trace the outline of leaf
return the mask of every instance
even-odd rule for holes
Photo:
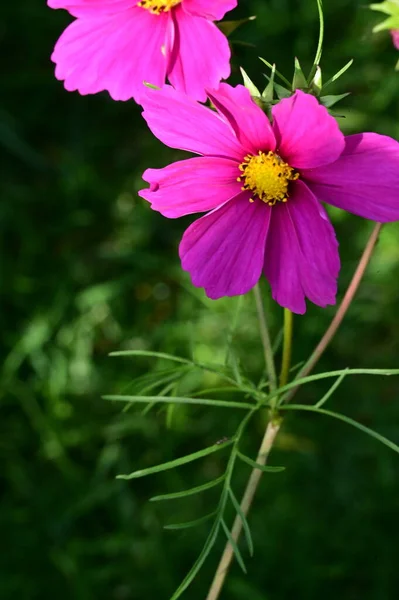
[[[227,538],[229,542],[233,549],[234,554],[241,568],[245,574],[247,574],[247,570],[243,559],[240,551],[236,543],[231,534],[231,533],[224,520],[222,518],[221,523]]]
[[[319,408],[323,406],[333,394],[346,376],[349,369],[347,369],[346,372],[342,373],[337,379],[327,392],[315,405],[315,407]]]
[[[350,369],[346,368],[346,369],[339,370],[321,373],[301,378],[300,377],[283,386],[269,394],[268,398],[269,402],[273,397],[280,396],[282,392],[285,392],[302,385],[315,381],[338,376],[344,373],[348,375],[369,375],[386,376],[399,375],[399,369],[359,369],[361,368]],[[279,402],[280,407],[284,401],[284,395]],[[306,362],[304,368],[306,368]]]
[[[205,405],[209,406],[230,408],[251,409],[256,405],[250,403],[219,400],[215,399],[192,398],[184,397],[162,396],[144,396],[112,395],[107,395],[102,397],[104,400],[120,402],[135,403],[163,403],[176,404],[199,405]]]
[[[318,408],[316,406],[300,405],[293,404],[280,407],[283,410],[294,410],[312,412],[322,414],[342,421],[356,428],[372,437],[399,454],[399,446],[395,444],[387,438],[354,420],[344,415],[327,410]]]
[[[214,444],[214,445],[199,451],[174,460],[152,467],[136,471],[130,474],[117,475],[117,479],[129,480],[138,478],[174,468],[194,461],[213,453],[223,449],[231,444],[236,440],[233,438],[222,444]]]
[[[235,509],[241,520],[246,538],[247,543],[250,555],[253,556],[254,552],[254,549],[252,537],[249,525],[247,519],[242,510],[240,505],[231,488],[230,487],[228,491],[233,505]]]
[[[197,519],[192,521],[175,524],[169,524],[164,526],[163,528],[167,530],[178,530],[191,528],[203,524],[203,523],[208,521],[212,518],[217,514],[217,511],[213,511],[215,512],[206,515]]]
[[[156,358],[174,361],[180,363],[194,366],[203,370],[211,372],[216,374],[220,377],[233,384],[236,386],[237,382],[223,371],[225,365],[216,365],[216,366],[199,363],[195,361],[169,354],[160,352],[140,350],[128,350],[126,351],[118,351],[110,353],[109,356],[114,357],[130,357],[135,356]],[[219,371],[217,367],[221,367]]]
[[[196,487],[178,492],[156,496],[153,497],[149,500],[153,502],[158,501],[175,500],[173,499],[185,498],[189,496],[197,494],[215,487],[225,480],[225,473],[222,476],[216,479]]]
[[[354,61],[352,59],[342,68],[330,79],[324,84],[323,89],[323,90],[332,83],[336,81],[338,79],[350,68]]]
[[[281,472],[285,470],[285,467],[283,467],[263,465],[255,461],[247,456],[243,454],[239,451],[237,451],[237,454],[240,459],[252,467],[268,473],[274,473]]]
[[[289,82],[287,78],[286,78],[276,69],[275,68],[275,72],[278,77],[290,88],[291,87],[291,83]],[[260,60],[267,66],[268,66],[271,71],[273,71],[273,65],[263,58],[261,57],[259,57]]]
[[[193,566],[180,585],[173,595],[170,600],[177,600],[182,594],[189,586],[200,570],[205,561],[214,545],[218,534],[219,533],[220,523],[216,521],[210,532],[202,550],[199,556],[195,562]]]

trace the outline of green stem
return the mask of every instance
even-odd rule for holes
[[[277,379],[272,346],[269,332],[263,307],[262,299],[259,284],[254,287],[254,292],[258,316],[260,332],[264,352],[265,364],[269,382],[269,387],[272,392],[277,389]]]
[[[279,381],[281,387],[288,383],[289,374],[291,363],[292,348],[293,330],[293,314],[289,309],[284,309],[284,333],[283,350],[282,363],[280,377]]]
[[[321,61],[324,37],[324,18],[323,11],[322,0],[317,0],[317,4],[319,16],[319,37],[318,44],[314,61],[313,66],[309,75],[309,80],[308,78],[309,83],[311,82]]]

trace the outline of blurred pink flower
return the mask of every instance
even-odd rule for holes
[[[399,49],[399,31],[398,29],[394,29],[390,31],[392,38],[393,43],[396,49]]]
[[[224,14],[238,5],[236,0],[47,0],[51,8],[63,8],[78,18],[68,26],[57,42],[51,58],[56,64],[56,78],[65,81],[65,88],[69,91],[77,90],[82,94],[93,94],[107,89],[114,100],[126,100],[133,98],[139,102],[146,82],[161,88],[166,79],[179,90],[196,99],[206,100],[204,89],[217,87],[220,81],[230,75],[230,51],[227,39],[212,21],[223,19]]]
[[[183,268],[190,273],[194,285],[205,288],[207,295],[214,299],[246,293],[256,284],[263,272],[271,286],[273,298],[281,305],[296,313],[305,313],[305,298],[322,307],[335,303],[340,262],[334,230],[320,201],[379,222],[399,220],[399,143],[389,137],[368,133],[344,137],[335,120],[313,96],[298,91],[272,108],[273,124],[253,101],[245,87],[221,84],[219,90],[207,93],[217,111],[211,110],[167,86],[160,91],[147,90],[142,100],[144,117],[153,133],[166,145],[202,155],[174,163],[162,169],[147,169],[142,177],[151,185],[138,193],[151,203],[153,209],[170,218],[195,213],[208,212],[187,229],[180,244],[180,254]]]

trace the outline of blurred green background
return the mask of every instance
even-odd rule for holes
[[[176,408],[172,413],[156,407],[144,415],[140,408],[122,412],[122,406],[102,399],[102,394],[125,393],[138,388],[134,378],[171,366],[148,359],[109,358],[108,353],[120,349],[162,350],[205,361],[222,361],[237,299],[209,302],[180,269],[177,251],[179,239],[189,219],[165,220],[137,197],[144,168],[167,165],[182,154],[165,148],[147,131],[134,102],[115,103],[105,94],[88,97],[66,92],[55,79],[49,56],[57,38],[70,19],[66,12],[49,10],[43,1],[23,0],[3,5],[0,32],[2,67],[0,104],[1,194],[1,391],[0,450],[4,480],[0,508],[0,599],[5,600],[137,600],[168,599],[199,553],[208,525],[184,532],[163,531],[164,523],[194,519],[212,510],[218,497],[212,491],[178,503],[147,503],[152,495],[196,486],[222,473],[224,456],[218,454],[188,467],[132,482],[116,480],[115,475],[156,464],[205,447],[234,432],[238,415],[220,410]],[[288,466],[283,474],[264,476],[250,518],[257,553],[248,563],[248,578],[234,564],[221,598],[232,600],[306,599],[383,600],[398,598],[399,456],[348,426],[319,416],[292,413],[286,421],[271,462]],[[357,0],[325,0],[326,26],[323,71],[327,79],[352,57],[356,64],[335,86],[335,93],[352,92],[337,108],[345,132],[371,130],[399,138],[399,74],[393,71],[397,56],[387,33],[373,36],[370,30],[380,17]],[[399,299],[398,223],[384,227],[374,258],[341,330],[318,366],[318,371],[348,367],[398,367]],[[239,82],[238,65],[242,65],[261,87],[263,80],[258,54],[277,64],[290,77],[295,55],[310,69],[319,31],[315,1],[306,0],[245,0],[228,18],[257,15],[258,19],[233,33],[234,82]],[[329,404],[399,443],[399,379],[354,378],[345,380]],[[335,210],[332,214],[341,248],[340,298],[349,280],[373,224]],[[245,375],[259,377],[263,367],[252,295],[245,298],[233,346]],[[306,317],[297,317],[294,364],[306,359],[335,312],[310,306]],[[185,598],[203,600],[223,544],[222,539]],[[176,383],[177,393],[219,384],[214,375],[194,371]],[[329,385],[325,382],[302,389],[297,401],[315,402]],[[248,429],[248,451],[255,453],[264,425],[259,419]],[[279,334],[282,318],[281,310],[266,299],[273,336]],[[236,472],[235,489],[240,494],[248,474],[245,468]]]

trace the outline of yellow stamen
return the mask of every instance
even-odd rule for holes
[[[174,7],[179,4],[183,0],[141,0],[138,4],[138,6],[148,10],[153,14],[157,14],[158,15],[162,13],[170,11]]]
[[[272,207],[278,202],[287,202],[289,195],[288,190],[290,181],[298,180],[299,174],[276,154],[270,151],[266,154],[260,150],[258,155],[254,155],[248,154],[239,167],[242,172],[241,176],[236,179],[243,184],[242,190],[248,190],[253,192],[254,197],[250,199],[253,203],[255,196]]]

